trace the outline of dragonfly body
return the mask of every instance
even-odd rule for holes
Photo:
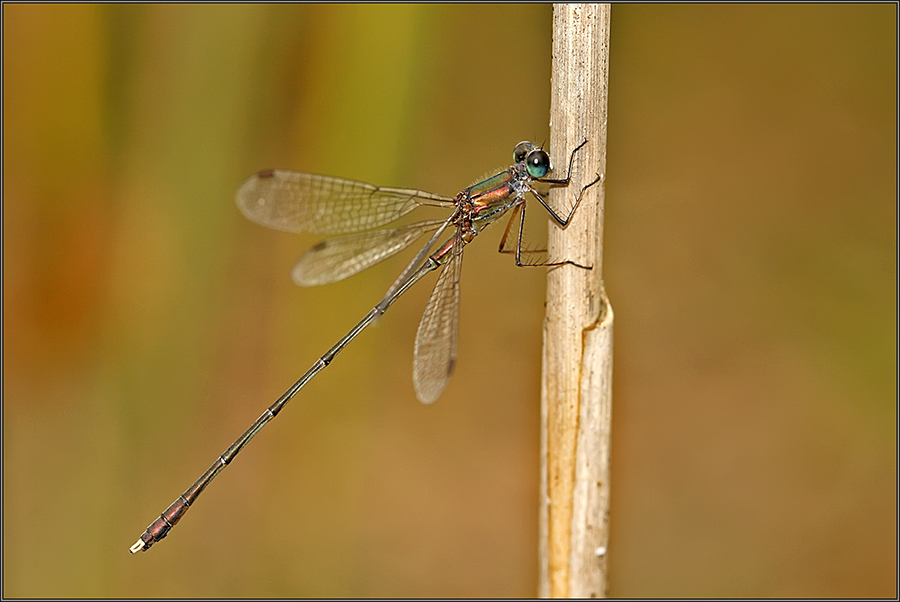
[[[204,489],[239,452],[292,399],[303,386],[331,362],[333,358],[416,282],[432,271],[442,269],[423,314],[415,341],[413,379],[417,396],[424,404],[436,401],[446,385],[455,365],[459,298],[459,284],[463,248],[486,227],[511,210],[513,214],[501,241],[500,252],[513,252],[504,247],[518,214],[518,231],[515,252],[516,264],[522,266],[521,247],[527,194],[533,195],[560,226],[566,227],[586,189],[600,180],[600,176],[584,187],[565,218],[552,209],[534,183],[568,186],[574,157],[586,141],[571,152],[567,176],[561,180],[544,177],[552,168],[548,154],[528,141],[514,147],[514,165],[467,188],[452,198],[412,189],[386,188],[339,178],[280,170],[264,170],[250,177],[235,194],[238,207],[251,220],[276,229],[297,232],[305,231],[332,236],[312,247],[298,261],[291,272],[293,280],[304,287],[342,280],[399,252],[427,233],[430,237],[381,300],[238,438],[188,490],[178,498],[147,529],[129,551],[144,551],[166,536]],[[454,208],[450,217],[417,222],[394,228],[381,228],[421,206]],[[555,266],[575,263],[562,261],[534,265]],[[449,237],[439,242],[446,231]]]
[[[520,184],[522,176],[513,167],[473,185],[460,192],[453,200],[456,210],[449,220],[452,225],[459,229],[462,243],[467,244],[485,227],[498,219],[516,204],[522,202],[526,191]],[[456,238],[452,237],[432,256],[436,259],[442,257],[458,243]]]

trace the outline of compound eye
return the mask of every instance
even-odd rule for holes
[[[531,142],[527,141],[522,141],[515,147],[514,152],[514,162],[519,163],[523,161],[529,152],[533,149],[535,145]]]
[[[543,149],[533,149],[525,156],[525,164],[529,175],[534,178],[541,178],[545,176],[551,168],[550,157]]]

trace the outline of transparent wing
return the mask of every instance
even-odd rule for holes
[[[454,368],[456,355],[459,302],[459,283],[461,270],[463,242],[457,234],[448,264],[441,273],[424,311],[417,333],[414,352],[413,382],[418,399],[425,404],[434,403],[442,393]]]
[[[407,247],[423,234],[437,229],[445,220],[441,219],[425,221],[398,228],[372,231],[324,240],[311,248],[297,261],[292,270],[292,280],[300,286],[313,286],[336,282],[353,275],[399,252]]]
[[[418,206],[452,206],[454,199],[413,189],[383,188],[352,180],[284,170],[266,170],[249,177],[236,193],[236,202],[243,214],[253,221],[272,228],[293,232],[305,231],[327,235],[345,234],[379,227],[399,218]]]

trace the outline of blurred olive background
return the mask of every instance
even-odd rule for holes
[[[441,400],[431,408],[416,402],[410,375],[415,328],[434,279],[415,288],[314,380],[214,484],[168,539],[137,557],[126,552],[145,527],[326,349],[380,299],[406,261],[396,258],[337,285],[301,290],[289,281],[290,265],[315,238],[270,231],[244,220],[232,199],[245,177],[267,166],[304,170],[451,195],[509,159],[520,139],[548,140],[551,10],[550,6],[367,6],[3,5],[4,16],[3,595],[8,597],[531,596],[536,592],[539,387],[544,271],[518,269],[496,250],[502,227],[487,232],[466,250],[458,370]],[[896,596],[897,156],[896,6],[616,6],[612,15],[604,278],[616,315],[610,595],[617,596]]]

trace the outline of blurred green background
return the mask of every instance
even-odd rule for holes
[[[3,286],[3,593],[4,597],[531,596],[536,592],[540,345],[545,273],[521,269],[495,251],[502,228],[487,232],[466,250],[458,370],[438,404],[424,408],[415,399],[410,375],[414,333],[433,278],[413,290],[322,373],[213,485],[170,537],[143,555],[126,552],[145,527],[326,349],[378,301],[405,262],[396,258],[342,283],[314,289],[295,288],[288,277],[293,260],[316,239],[268,230],[244,220],[232,200],[243,178],[267,166],[310,171],[452,195],[488,171],[508,164],[517,141],[548,139],[551,23],[550,6],[365,6],[4,5]],[[616,312],[610,595],[617,596],[896,596],[897,238],[896,6],[615,6],[612,13],[605,249],[605,284]]]

